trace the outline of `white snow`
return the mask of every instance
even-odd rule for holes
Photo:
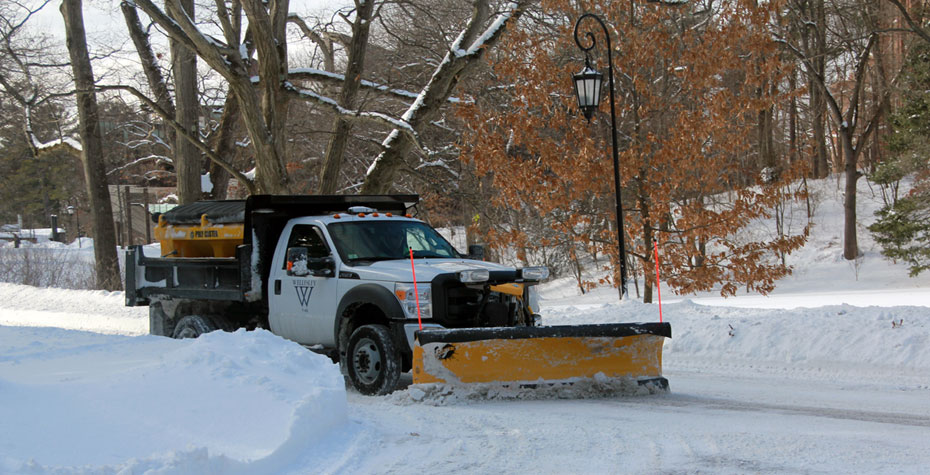
[[[61,145],[65,145],[78,152],[83,150],[81,142],[78,140],[68,137],[58,139],[48,142],[43,142],[39,141],[32,135],[33,142],[38,149],[43,149],[54,148]]]
[[[210,193],[213,189],[213,185],[210,176],[210,172],[203,174],[202,173],[200,182],[201,184],[201,191],[206,193]]]
[[[210,334],[195,340],[174,340],[149,336],[131,337],[28,327],[0,327],[0,345],[3,349],[0,416],[5,427],[0,436],[0,472],[39,472],[67,467],[72,471],[142,473],[150,470],[189,473],[217,472],[272,473],[301,453],[299,448],[313,445],[347,424],[347,408],[343,378],[330,360],[264,331]]]
[[[592,388],[553,394],[484,388],[440,394],[412,385],[385,397],[366,397],[346,388],[337,366],[324,357],[264,331],[210,334],[193,341],[147,336],[147,308],[124,308],[122,293],[37,288],[0,283],[0,473],[531,473],[926,473],[930,456],[930,275],[908,278],[905,266],[884,261],[865,231],[859,235],[864,257],[853,264],[841,259],[841,198],[836,182],[819,182],[816,225],[808,245],[788,260],[796,269],[769,297],[742,295],[725,300],[712,293],[682,297],[663,287],[663,318],[671,323],[673,336],[664,347],[664,372],[672,387],[669,394],[629,396],[595,381]],[[558,280],[542,285],[544,325],[658,320],[658,305],[629,300],[618,302],[616,289],[600,289],[578,296],[572,280]],[[865,223],[880,200],[863,185],[859,212]]]

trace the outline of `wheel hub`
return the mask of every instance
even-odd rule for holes
[[[377,346],[374,341],[369,338],[364,338],[359,340],[354,352],[353,365],[357,376],[360,381],[365,384],[373,384],[381,373],[382,365],[382,358]]]

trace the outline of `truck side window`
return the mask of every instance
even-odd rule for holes
[[[303,247],[307,249],[307,258],[321,258],[330,256],[331,253],[319,228],[312,225],[295,225],[289,238],[287,248],[298,247]]]

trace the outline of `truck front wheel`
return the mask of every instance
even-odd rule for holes
[[[197,315],[189,315],[180,319],[174,329],[172,337],[176,339],[192,338],[196,338],[201,335],[207,333],[217,330],[218,328],[209,317]]]
[[[355,388],[361,393],[367,395],[383,395],[392,392],[395,388],[399,379],[401,367],[401,356],[394,343],[387,328],[382,325],[363,325],[355,330],[350,337],[348,342],[345,364],[349,378]]]

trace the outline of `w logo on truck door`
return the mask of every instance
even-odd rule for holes
[[[307,310],[314,286],[314,281],[310,280],[294,280],[294,287],[298,301],[301,307],[305,312]]]

